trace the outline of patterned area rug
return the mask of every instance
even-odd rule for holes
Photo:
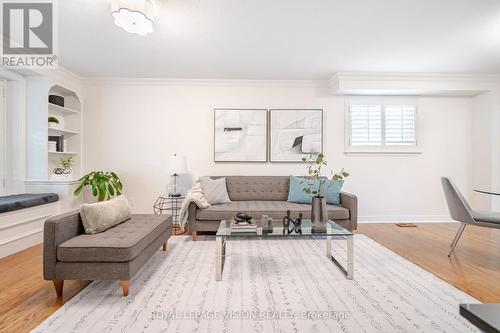
[[[228,255],[222,282],[215,281],[215,242],[213,237],[200,237],[196,243],[185,237],[171,237],[167,254],[159,250],[131,282],[129,298],[122,297],[119,281],[96,281],[83,290],[37,328],[33,332],[357,332],[478,332],[473,326],[459,315],[459,303],[474,303],[478,301],[366,237],[362,235],[354,235],[354,280],[347,280],[337,267],[326,257],[325,239],[264,240],[246,239],[228,242]],[[345,259],[345,241],[334,242],[333,252],[339,255],[341,262]]]

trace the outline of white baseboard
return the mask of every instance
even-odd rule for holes
[[[389,215],[387,216],[362,216],[358,217],[358,223],[402,223],[406,222],[419,223],[425,223],[448,222],[454,222],[449,215]]]
[[[5,239],[0,242],[0,258],[2,258],[23,250],[40,243],[43,241],[43,229],[37,229],[17,235],[8,239]]]
[[[43,226],[46,219],[53,215],[57,214],[60,210],[60,205],[57,203],[48,204],[24,209],[0,214],[0,259],[40,243],[43,241]]]

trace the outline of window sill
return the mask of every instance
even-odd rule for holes
[[[392,156],[404,156],[417,155],[421,155],[423,151],[344,151],[344,154],[348,156],[362,155],[367,156],[373,155]]]

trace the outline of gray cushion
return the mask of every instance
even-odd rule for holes
[[[201,178],[200,181],[204,197],[205,197],[209,204],[217,204],[228,203],[231,201],[229,198],[226,185],[226,178],[221,178],[214,180],[208,177],[204,178]]]
[[[57,252],[57,259],[64,262],[124,262],[129,261],[137,256],[152,242],[162,233],[167,232],[168,229],[172,227],[172,217],[165,215],[139,214],[134,214],[130,219],[101,233],[92,235],[82,234],[68,240],[59,245]]]
[[[480,211],[472,211],[472,215],[475,221],[490,223],[499,224],[500,224],[500,212]]]
[[[289,176],[225,176],[226,180],[229,197],[231,201],[263,200],[270,201],[268,200],[277,201],[287,201],[289,188],[290,178]],[[215,179],[222,177],[211,177]]]
[[[198,209],[196,212],[196,220],[203,220],[211,221],[216,220],[227,220],[232,218],[239,211],[247,212],[255,218],[260,219],[264,213],[265,214],[274,219],[281,219],[286,215],[286,211],[291,210],[293,217],[298,217],[298,213],[303,213],[303,218],[310,218],[311,209],[311,205],[307,204],[292,203],[285,201],[234,201],[230,203],[213,205],[206,209]],[[349,210],[343,207],[336,205],[327,205],[328,215],[329,219],[349,219]]]
[[[59,198],[57,194],[53,193],[41,193],[39,194],[21,194],[2,196],[0,198],[0,213],[12,211],[37,206],[58,201]]]

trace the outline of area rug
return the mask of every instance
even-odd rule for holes
[[[244,239],[228,242],[228,255],[222,281],[215,281],[215,242],[213,237],[201,237],[195,242],[187,237],[172,237],[169,241],[167,254],[159,250],[130,283],[130,297],[122,297],[120,284],[116,281],[95,281],[73,298],[32,332],[254,332],[477,332],[473,325],[459,315],[459,303],[477,303],[478,301],[363,235],[354,235],[354,280],[347,280],[337,267],[326,257],[325,239]],[[345,260],[345,241],[339,240],[334,243],[333,252],[340,256],[340,261]]]

